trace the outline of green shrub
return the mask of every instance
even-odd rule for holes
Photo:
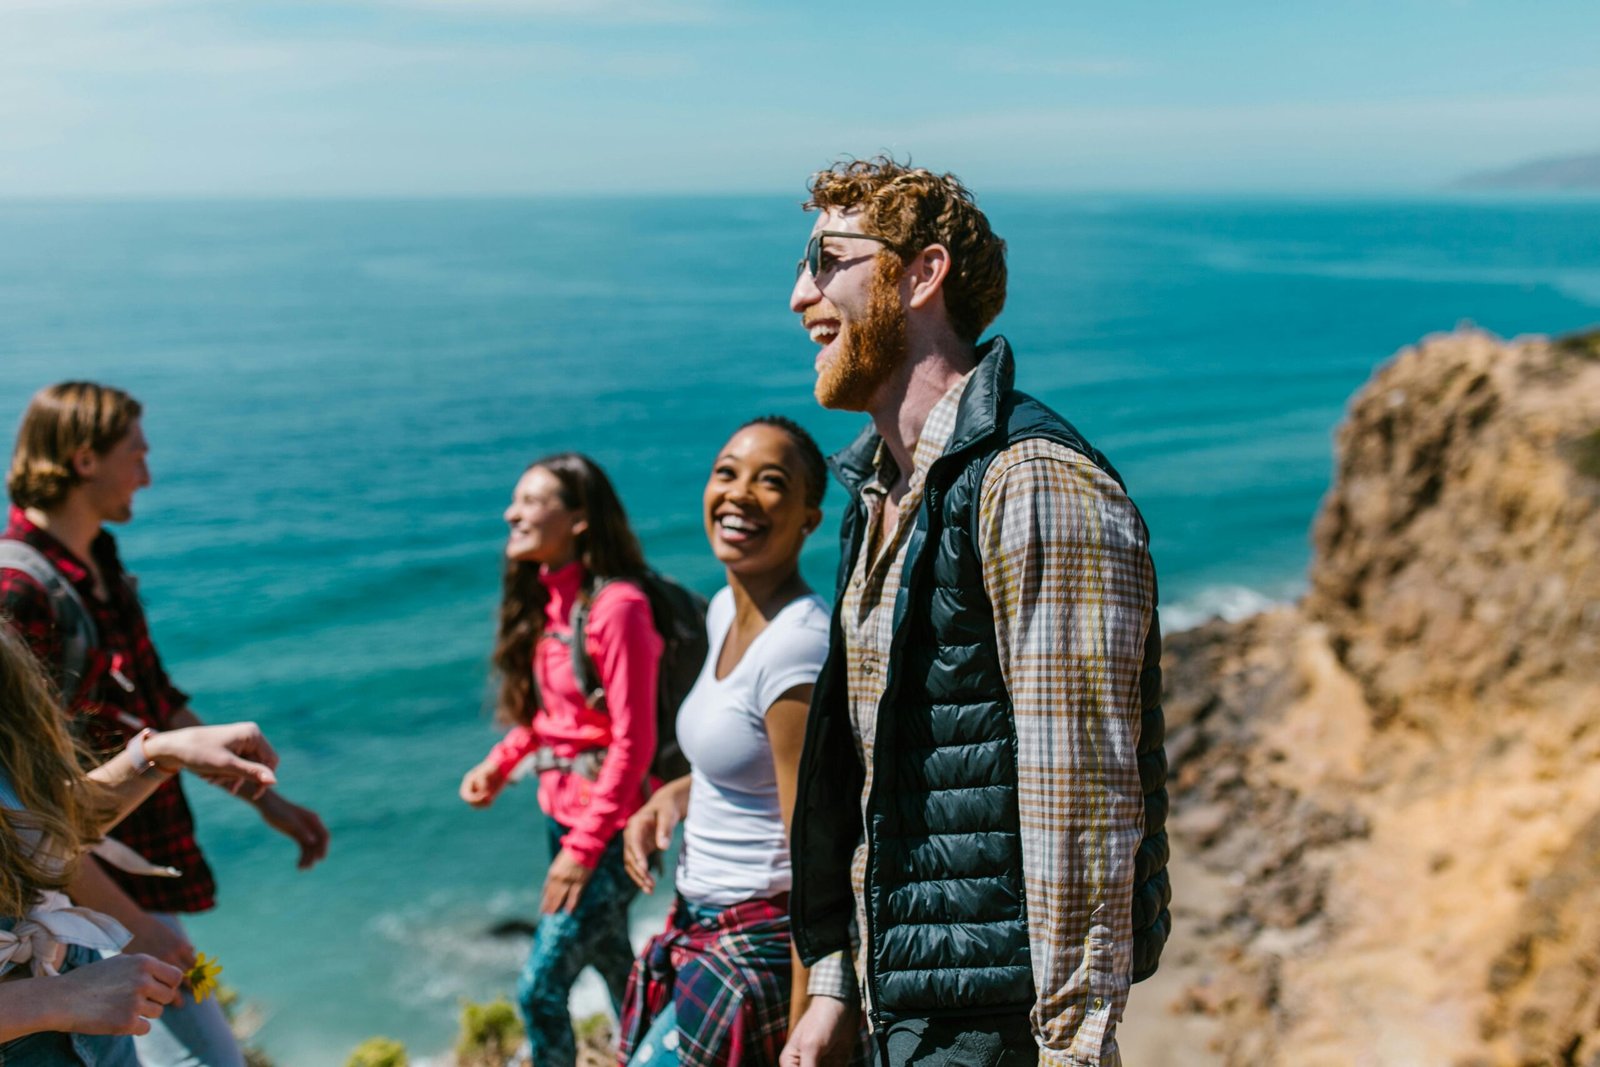
[[[460,1020],[460,1034],[455,1048],[459,1067],[501,1067],[520,1045],[522,1029],[516,1010],[508,1000],[501,998],[487,1004],[467,1003],[463,1005]]]
[[[407,1067],[409,1062],[404,1045],[397,1041],[382,1037],[372,1037],[363,1042],[352,1052],[346,1063],[346,1067]]]
[[[1600,329],[1567,335],[1556,339],[1553,347],[1562,354],[1587,359],[1600,359]]]
[[[617,1059],[616,1043],[611,1019],[605,1013],[596,1013],[584,1018],[574,1020],[574,1031],[579,1050],[579,1064],[615,1064]]]

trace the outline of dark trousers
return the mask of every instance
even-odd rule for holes
[[[895,1021],[870,1037],[873,1067],[1030,1067],[1038,1063],[1038,1049],[1028,1017],[1020,1016],[940,1019],[917,1018]]]

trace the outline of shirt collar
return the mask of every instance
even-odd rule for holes
[[[955,430],[961,399],[976,370],[968,372],[952,385],[931,409],[913,450],[913,469],[908,484],[920,486],[934,461],[943,454]],[[885,494],[898,476],[899,471],[886,445],[880,440],[874,458],[874,476],[862,490]]]
[[[564,622],[570,615],[571,609],[587,576],[587,572],[580,560],[574,560],[558,568],[542,567],[539,575],[541,583],[546,587],[550,598],[545,611],[548,619]]]
[[[28,518],[24,509],[13,504],[10,508],[5,536],[10,539],[23,541],[42,553],[51,564],[74,586],[92,584],[88,566],[54,535],[43,529]],[[100,548],[101,539],[110,539],[110,534],[102,530],[90,551]]]

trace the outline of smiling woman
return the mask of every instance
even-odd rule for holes
[[[639,585],[645,563],[623,507],[602,468],[580,453],[561,453],[537,460],[520,477],[504,515],[508,530],[500,631],[493,657],[502,677],[497,710],[513,726],[488,757],[463,776],[459,796],[474,808],[488,807],[527,759],[537,776],[552,859],[542,892],[541,919],[517,989],[535,1064],[568,1067],[577,1061],[568,1000],[573,983],[585,965],[595,966],[619,1007],[633,953],[627,935],[627,909],[637,892],[622,871],[620,830],[642,802],[656,742],[656,672],[664,643],[654,628],[649,600]],[[580,602],[588,609],[583,648],[598,671],[602,700],[582,690],[572,668],[573,612]]]
[[[788,919],[790,872],[788,829],[793,810],[797,769],[813,685],[827,649],[828,611],[799,575],[799,552],[820,521],[827,468],[811,435],[790,419],[769,415],[742,426],[719,451],[703,493],[705,529],[713,553],[723,565],[728,585],[712,599],[706,622],[711,650],[678,716],[678,736],[692,773],[659,789],[624,830],[624,854],[629,874],[645,891],[654,891],[650,857],[670,846],[675,828],[682,822],[685,838],[676,875],[677,896],[665,930],[649,943],[633,975],[622,1026],[623,1057],[634,1066],[777,1064],[792,1023],[804,1012],[813,993],[851,999],[850,983],[838,968],[811,976],[793,954]]]

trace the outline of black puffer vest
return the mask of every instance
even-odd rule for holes
[[[928,472],[922,504],[914,518],[898,597],[885,693],[876,720],[874,784],[867,808],[866,939],[872,948],[867,971],[875,1027],[901,1017],[1026,1013],[1035,1003],[1018,821],[1015,727],[996,648],[992,608],[985,593],[976,541],[977,502],[984,475],[995,456],[1016,441],[1042,437],[1081,453],[1121,484],[1109,462],[1053,411],[1012,388],[1012,357],[1003,337],[986,344],[978,367],[963,397],[950,443]],[[839,604],[862,542],[865,511],[859,499],[880,440],[870,429],[832,462],[852,495],[845,521],[829,656],[817,681],[802,760],[792,832],[794,938],[807,964],[849,945],[854,906],[849,871],[853,852],[861,838],[860,799],[864,776],[852,739]],[[1143,715],[1138,754],[1146,811],[1145,837],[1136,855],[1133,980],[1153,974],[1169,930],[1165,783],[1159,625],[1153,614],[1140,680]]]

